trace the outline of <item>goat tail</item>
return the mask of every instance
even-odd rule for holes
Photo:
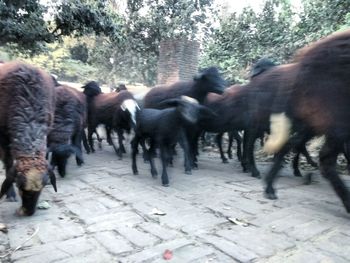
[[[289,118],[284,114],[286,113],[279,113],[277,114],[271,114],[270,119],[270,134],[265,142],[263,150],[268,153],[271,154],[278,152],[285,144],[288,140],[290,135],[291,129],[291,122]]]

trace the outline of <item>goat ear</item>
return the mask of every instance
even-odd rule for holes
[[[197,81],[201,79],[203,79],[201,78],[205,75],[201,72],[197,73],[195,76],[194,74],[193,80]]]
[[[204,118],[207,117],[211,118],[215,118],[218,117],[218,114],[213,111],[213,110],[205,106],[199,105],[200,109],[200,116]]]
[[[50,180],[50,182],[53,187],[55,192],[57,192],[56,179],[56,178],[55,174],[51,168],[52,167],[49,167],[48,172]]]
[[[168,99],[163,101],[159,104],[160,109],[161,108],[171,107],[175,107],[177,106],[182,102],[181,99]]]

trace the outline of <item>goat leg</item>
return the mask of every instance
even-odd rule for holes
[[[89,154],[91,151],[90,146],[89,146],[85,131],[83,128],[82,133],[82,139],[83,145],[87,154]]]
[[[136,161],[136,157],[138,150],[137,150],[139,142],[139,140],[137,136],[136,136],[132,139],[131,143],[132,153],[132,166],[133,174],[136,175],[138,174],[137,164]]]
[[[167,172],[166,168],[168,161],[168,153],[167,149],[165,145],[161,144],[160,147],[160,152],[162,164],[162,177],[161,175],[162,184],[163,186],[168,187],[169,185],[169,181]]]
[[[180,131],[180,135],[179,142],[180,144],[183,149],[184,153],[184,160],[185,174],[192,174],[191,170],[192,164],[190,151],[188,142],[187,137],[183,129]]]
[[[93,138],[92,139],[93,132],[96,130],[90,127],[88,129],[88,141],[90,148],[90,149],[92,153],[95,152]]]
[[[215,140],[216,138],[216,142],[219,149],[221,158],[223,163],[228,163],[228,161],[223,152],[222,147],[222,139],[223,133],[219,133],[218,135],[217,133]]]
[[[284,160],[285,155],[291,150],[293,145],[296,145],[295,141],[296,142],[298,138],[297,136],[294,136],[285,144],[279,152],[275,154],[273,165],[271,167],[267,175],[264,180],[266,185],[265,192],[265,197],[272,200],[277,198],[275,191],[273,187],[273,184],[276,178],[278,171],[282,168],[282,164]]]
[[[338,196],[342,201],[344,205],[347,212],[350,213],[350,194],[346,186],[342,180],[339,176],[336,170],[336,163],[337,157],[339,153],[342,149],[342,144],[337,141],[336,139],[332,139],[328,137],[325,143],[321,149],[319,154],[320,162],[320,167],[321,173],[326,179],[330,181],[331,184]]]
[[[230,159],[232,159],[232,155],[231,151],[233,138],[236,140],[237,146],[237,157],[240,162],[242,159],[242,148],[241,150],[242,139],[238,131],[234,131],[229,134],[229,148],[231,156]]]

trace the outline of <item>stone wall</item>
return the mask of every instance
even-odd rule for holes
[[[191,80],[198,70],[199,48],[199,44],[198,42],[185,39],[172,39],[170,40],[165,40],[160,43],[160,52],[158,64],[157,79],[157,84],[167,84],[172,83],[179,80]]]

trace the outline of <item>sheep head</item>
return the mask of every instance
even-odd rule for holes
[[[57,191],[56,184],[56,179],[54,174],[50,168],[43,155],[39,157],[22,157],[17,159],[12,167],[7,173],[6,178],[2,185],[0,194],[0,198],[7,193],[10,188],[14,182],[16,183],[22,200],[22,205],[17,211],[18,215],[23,216],[23,215],[30,216],[34,214],[36,209],[37,202],[39,198],[41,192],[44,187],[48,182],[49,179],[54,188],[55,191]]]
[[[200,89],[203,89],[204,92],[210,92],[214,93],[221,94],[223,93],[226,86],[226,82],[221,76],[217,68],[215,67],[210,67],[202,70],[194,76],[194,80],[197,84]]]

